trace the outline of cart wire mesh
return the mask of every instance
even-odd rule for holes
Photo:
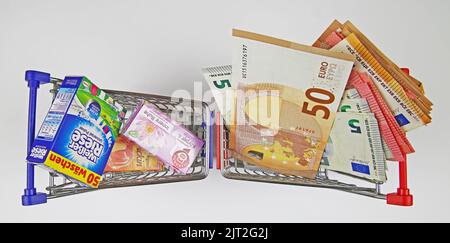
[[[345,183],[336,179],[331,179],[329,171],[321,169],[318,173],[315,179],[311,179],[298,176],[287,175],[281,174],[253,166],[249,166],[249,163],[232,157],[232,153],[229,149],[230,134],[228,129],[224,125],[216,127],[217,131],[218,155],[220,159],[218,166],[219,166],[224,177],[229,179],[250,181],[272,183],[301,186],[323,188],[334,189],[342,191],[361,195],[379,199],[386,200],[386,195],[381,193],[381,184],[373,183],[365,181],[363,182],[374,185],[372,188],[359,186],[351,183]],[[360,180],[351,176],[352,180]],[[217,118],[217,122],[220,122],[221,118]]]
[[[172,170],[165,169],[158,172],[121,172],[105,173],[98,189],[89,188],[71,181],[62,175],[52,172],[49,173],[49,185],[47,188],[49,199],[67,196],[96,190],[114,188],[137,186],[166,183],[199,180],[206,178],[209,172],[210,162],[212,158],[210,151],[211,143],[211,115],[208,104],[198,101],[147,94],[142,94],[120,91],[105,90],[111,97],[125,107],[129,113],[135,110],[139,103],[143,100],[150,102],[167,114],[171,114],[173,119],[175,112],[176,121],[179,122],[201,139],[205,141],[205,146],[196,159],[186,175],[178,174]],[[62,80],[52,79],[53,87],[50,92],[55,96]]]

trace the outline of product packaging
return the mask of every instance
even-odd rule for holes
[[[39,164],[65,176],[74,181],[90,187],[97,188],[100,182],[109,157],[123,122],[126,112],[124,108],[85,77],[66,77],[63,82],[44,121],[32,146],[31,151],[27,158],[28,162]]]

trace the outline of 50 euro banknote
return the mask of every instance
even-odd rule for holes
[[[332,52],[271,37],[239,30],[233,30],[234,44],[233,50],[232,77],[233,82],[239,85],[235,108],[232,112],[230,135],[230,148],[254,164],[285,174],[295,175],[314,178],[319,168],[321,159],[330,134],[333,123],[351,71],[355,60],[351,55]]]

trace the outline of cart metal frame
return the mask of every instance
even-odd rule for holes
[[[48,193],[38,193],[34,184],[34,179],[35,167],[39,165],[27,162],[27,186],[22,197],[22,205],[27,206],[46,203],[49,199],[73,195],[81,193],[104,189],[167,183],[200,180],[206,178],[213,165],[213,152],[212,125],[213,113],[211,113],[207,104],[203,102],[155,95],[134,93],[121,91],[105,90],[112,98],[120,102],[127,110],[132,111],[136,108],[140,101],[144,100],[148,101],[167,113],[178,112],[180,118],[179,122],[183,123],[186,127],[199,137],[205,141],[205,146],[186,175],[181,175],[169,170],[165,170],[160,172],[125,172],[105,173],[98,189],[89,188],[72,182],[62,175],[54,172],[49,172],[49,185],[46,189]],[[30,91],[29,103],[28,144],[27,154],[29,153],[35,136],[37,96],[37,91],[41,85],[52,84],[53,86],[50,91],[54,97],[62,81],[56,78],[52,78],[50,74],[36,71],[26,71],[26,78]]]
[[[330,178],[327,170],[320,170],[315,180],[301,177],[280,174],[261,169],[249,168],[245,166],[244,162],[231,157],[228,149],[229,133],[226,127],[222,124],[223,120],[220,113],[211,112],[208,105],[204,102],[154,95],[118,91],[104,90],[129,110],[133,110],[140,100],[147,100],[156,105],[161,109],[168,112],[175,111],[191,114],[190,121],[187,127],[205,141],[205,147],[187,175],[178,175],[172,171],[154,172],[135,172],[105,173],[99,189],[88,188],[74,183],[63,176],[53,172],[49,172],[49,185],[46,189],[48,193],[38,192],[35,186],[35,164],[27,162],[27,184],[22,197],[22,205],[28,206],[46,203],[50,199],[73,195],[86,192],[104,189],[177,182],[199,180],[208,177],[209,169],[213,168],[214,150],[213,118],[215,118],[216,127],[215,134],[216,168],[220,170],[225,178],[231,179],[302,186],[333,189],[379,199],[386,200],[387,204],[401,206],[413,206],[413,198],[408,187],[407,172],[407,161],[399,161],[399,187],[397,192],[385,195],[381,191],[381,184],[373,184],[373,187],[362,187],[351,183],[347,183]],[[27,71],[24,79],[28,82],[29,92],[28,129],[27,154],[28,155],[35,137],[36,121],[37,92],[41,85],[52,84],[51,93],[56,94],[62,79],[52,78],[50,74],[37,71]],[[195,121],[201,118],[201,125],[196,125]],[[403,70],[409,74],[409,69]]]
[[[233,158],[228,147],[229,137],[229,132],[223,124],[223,119],[217,112],[216,117],[216,165],[217,169],[221,170],[223,176],[229,179],[273,183],[323,188],[333,189],[365,196],[378,199],[386,200],[387,204],[392,205],[409,207],[413,205],[413,198],[408,187],[407,166],[407,161],[399,161],[399,186],[396,192],[388,194],[382,194],[382,184],[373,183],[373,188],[359,186],[351,183],[347,183],[334,179],[329,176],[329,171],[320,169],[315,179],[310,179],[297,176],[286,175],[259,169],[248,168],[243,161]],[[402,70],[409,75],[409,69],[403,68]],[[403,158],[408,158],[405,153]]]

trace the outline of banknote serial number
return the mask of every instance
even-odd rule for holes
[[[241,67],[242,79],[247,79],[248,67],[248,46],[244,44],[243,46],[242,44],[242,54]]]

